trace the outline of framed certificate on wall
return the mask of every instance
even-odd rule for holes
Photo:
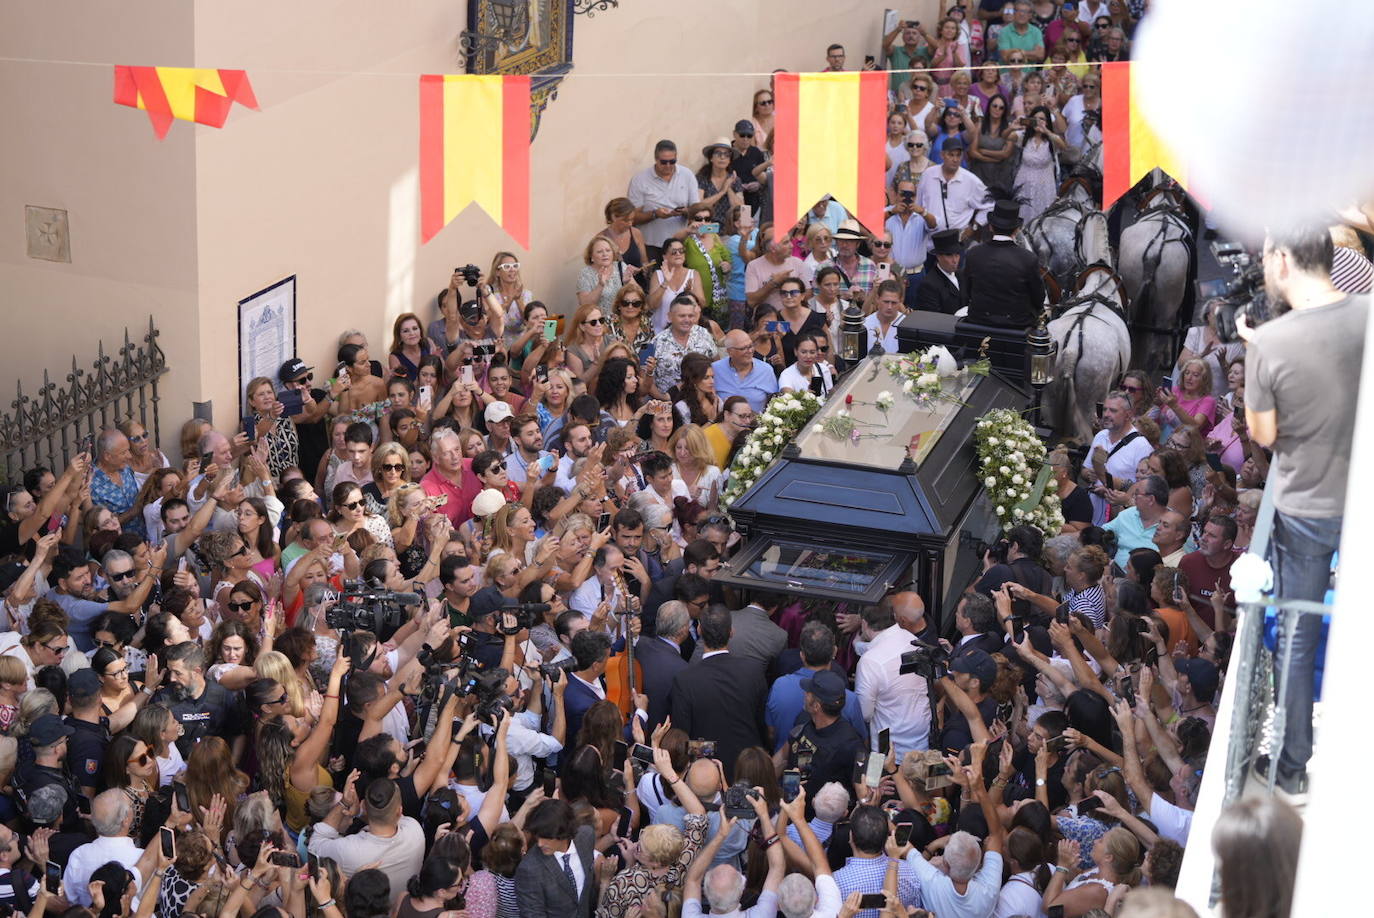
[[[282,364],[296,354],[296,276],[292,275],[239,301],[238,306],[239,391],[240,404],[239,417],[249,415],[246,397],[246,387],[251,380],[260,376],[270,378],[275,388],[279,385],[277,374]]]

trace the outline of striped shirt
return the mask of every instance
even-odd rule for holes
[[[24,892],[15,889],[15,871],[6,869],[0,871],[0,905],[12,906],[18,908],[22,912],[26,912],[38,896],[39,888],[39,882],[36,877],[22,872],[18,873],[21,883],[26,879],[28,883],[22,887]]]
[[[1064,599],[1068,603],[1071,614],[1085,614],[1092,622],[1095,629],[1105,627],[1106,621],[1105,595],[1100,585],[1095,585],[1081,591],[1065,590]]]
[[[1331,277],[1332,285],[1343,292],[1350,294],[1367,294],[1374,290],[1374,264],[1360,252],[1344,246],[1337,246],[1334,250]]]

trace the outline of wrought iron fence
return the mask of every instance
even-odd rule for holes
[[[44,371],[42,384],[34,394],[26,394],[23,380],[16,382],[16,398],[10,405],[11,411],[0,414],[0,476],[11,483],[21,480],[24,470],[41,464],[59,472],[93,435],[126,419],[137,420],[158,443],[160,434],[158,381],[168,370],[163,352],[157,343],[159,333],[151,316],[140,344],[132,340],[126,327],[123,343],[114,353],[107,353],[104,341],[98,342],[97,357],[87,371],[74,355],[63,385],[51,379],[49,370]]]

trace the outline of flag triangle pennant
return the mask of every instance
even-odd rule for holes
[[[774,79],[774,237],[781,242],[792,226],[822,197],[829,194],[871,231],[880,230],[884,221],[886,74],[876,71],[848,73],[777,73]]]
[[[113,101],[117,104],[146,110],[158,139],[164,138],[174,120],[185,120],[217,127],[223,127],[233,101],[254,109],[259,107],[245,71],[196,68],[155,67],[117,65],[114,69],[114,88]]]
[[[420,181],[422,242],[428,242],[471,203],[475,202],[523,247],[528,248],[530,227],[530,77],[526,75],[444,75],[420,76]]]

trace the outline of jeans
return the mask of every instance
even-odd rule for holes
[[[1279,618],[1277,671],[1279,702],[1284,707],[1286,723],[1278,769],[1280,778],[1299,774],[1312,754],[1312,716],[1316,658],[1321,632],[1321,616],[1280,610]],[[1316,519],[1297,517],[1276,511],[1271,538],[1276,595],[1280,598],[1323,602],[1329,585],[1331,563],[1340,541],[1343,517]],[[1297,615],[1296,627],[1289,642],[1286,617]],[[1289,672],[1289,679],[1282,678],[1286,666]]]

